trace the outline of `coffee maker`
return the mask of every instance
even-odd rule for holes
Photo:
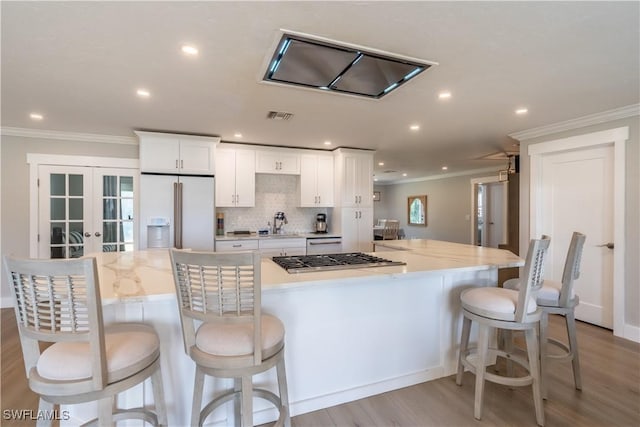
[[[327,233],[328,229],[326,219],[326,214],[322,213],[318,213],[316,218],[315,227],[315,232],[318,233]]]

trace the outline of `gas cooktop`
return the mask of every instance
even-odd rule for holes
[[[319,271],[336,270],[371,267],[379,267],[405,265],[404,262],[393,261],[378,257],[357,252],[351,253],[324,254],[300,256],[287,256],[273,257],[272,260],[277,264],[283,268],[289,273],[315,272]]]

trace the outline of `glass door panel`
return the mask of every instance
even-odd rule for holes
[[[101,252],[113,252],[132,251],[134,247],[134,221],[135,217],[134,208],[134,186],[136,180],[131,170],[120,170],[96,169],[95,183],[101,183],[102,188],[97,193],[102,195],[99,210],[102,216],[100,225],[95,228],[100,229],[102,237]]]
[[[95,167],[39,165],[38,170],[38,258],[75,258],[96,252],[133,251],[135,246],[134,238],[137,227],[135,197],[137,191],[138,169],[119,169]]]
[[[84,255],[86,242],[84,232],[85,222],[90,216],[90,206],[87,196],[91,191],[91,172],[90,168],[76,167],[42,166],[39,170],[39,181],[40,185],[39,200],[40,205],[39,248],[39,256],[45,258],[76,258]]]

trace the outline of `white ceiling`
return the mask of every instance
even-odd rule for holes
[[[402,171],[408,179],[441,174],[443,164],[449,167],[448,173],[501,166],[505,161],[477,160],[496,151],[517,149],[508,134],[634,104],[640,103],[640,2],[338,2],[320,1],[292,2],[1,2],[1,39],[2,128],[10,127],[125,136],[133,136],[134,128],[221,136],[222,140],[325,149],[323,143],[376,150],[376,176],[382,180],[401,179]],[[262,74],[281,28],[439,63],[379,101],[261,83]],[[266,116],[270,110],[294,113],[290,121],[267,121]],[[179,49],[185,42],[199,47],[198,57],[185,57]],[[137,98],[134,91],[142,86],[151,92],[150,99]],[[437,95],[445,89],[452,93],[451,99],[442,102]],[[32,111],[45,115],[38,123],[28,118]],[[525,106],[530,112],[522,117],[513,111]],[[411,123],[422,126],[418,132],[409,131]]]

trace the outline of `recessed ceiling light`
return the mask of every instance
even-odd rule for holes
[[[380,166],[384,166],[384,162],[379,162],[378,165]]]
[[[440,100],[441,99],[449,99],[451,97],[451,93],[447,91],[442,91],[444,92],[440,92],[438,96]]]
[[[374,178],[374,181],[378,181],[378,178]]]
[[[407,173],[403,173],[402,176],[405,177],[407,176]]]
[[[415,131],[419,130],[420,128],[420,126],[416,124],[410,126],[410,130]]]
[[[328,141],[324,141],[324,145],[328,145],[326,146],[332,145],[332,142],[327,140]]]
[[[528,110],[527,108],[520,108],[515,110],[515,113],[521,115],[525,114],[529,111]]]
[[[43,115],[38,113],[31,113],[30,116],[31,119],[36,120],[41,120],[43,119]]]
[[[443,170],[448,170],[448,167],[447,166],[443,166],[442,169]]]
[[[242,136],[242,134],[240,133],[236,133],[235,132],[234,137],[239,138],[243,137]]]
[[[140,97],[146,98],[150,97],[150,93],[148,90],[144,89],[138,89],[136,92],[136,94]]]
[[[189,45],[183,45],[181,49],[183,53],[189,55],[194,56],[198,54],[198,50],[196,47]]]

